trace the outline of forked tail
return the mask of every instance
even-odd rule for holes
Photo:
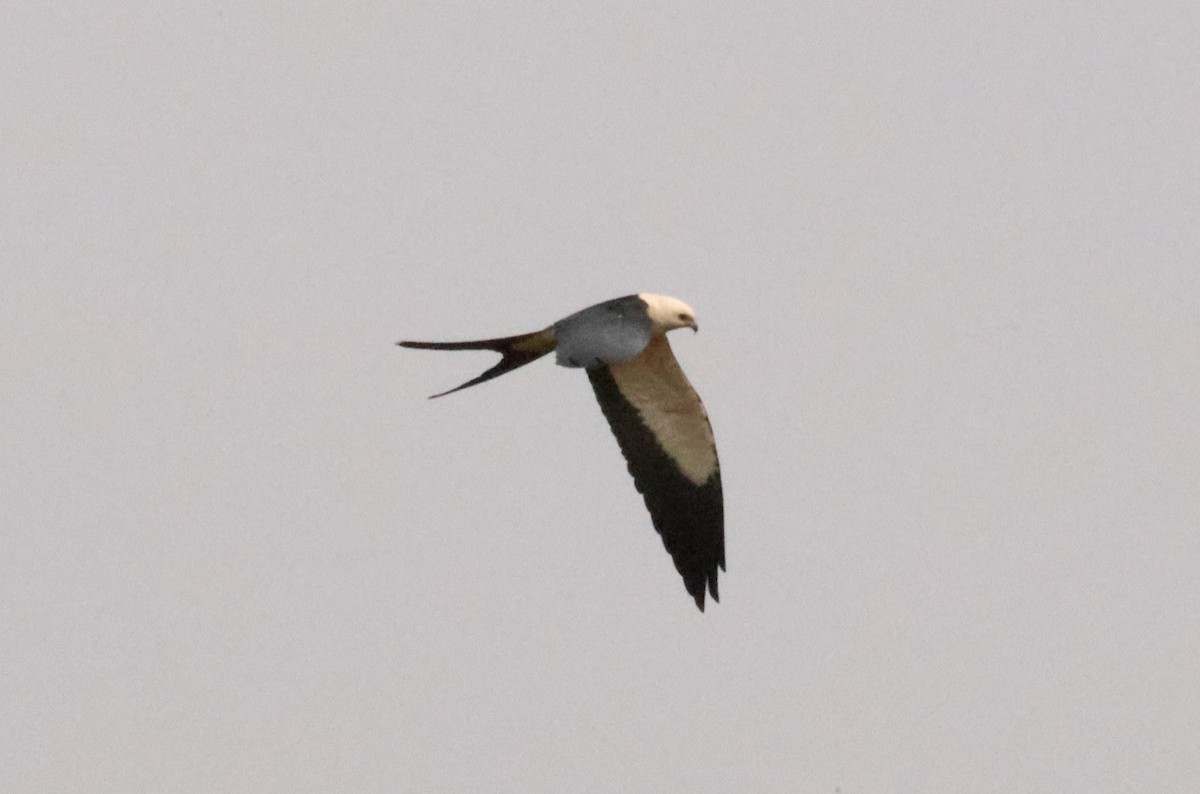
[[[552,351],[557,343],[552,327],[537,332],[501,338],[460,342],[427,342],[403,341],[396,343],[405,348],[440,350],[489,350],[501,353],[502,359],[494,366],[477,377],[450,390],[432,395],[430,399],[443,396],[489,380],[532,362]]]

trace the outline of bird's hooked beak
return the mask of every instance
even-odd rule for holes
[[[694,333],[698,333],[698,323],[694,320],[687,326],[692,329]]]

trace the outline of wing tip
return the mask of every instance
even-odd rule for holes
[[[699,611],[705,612],[706,602],[706,596],[711,596],[713,603],[720,603],[717,575],[715,567],[710,573],[706,574],[704,578],[699,581],[685,582],[685,587],[693,598]],[[723,571],[724,565],[722,561],[721,566]]]

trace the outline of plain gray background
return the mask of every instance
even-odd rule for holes
[[[1194,791],[1200,769],[1200,13],[1192,3],[555,3],[403,3],[384,6],[105,2],[13,5],[1,29],[0,310],[0,788],[6,792],[587,791],[935,792]],[[583,375],[544,362],[440,402],[424,398],[481,372],[494,356],[398,350],[397,338],[458,339],[529,331],[601,299],[639,291],[672,293],[696,307],[702,332],[674,336],[676,353],[709,407],[725,479],[729,570],[707,615],[696,611],[656,536]]]

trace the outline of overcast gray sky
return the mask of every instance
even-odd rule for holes
[[[532,3],[400,3],[366,9],[267,3],[14,4],[0,32],[3,211],[0,215],[0,789],[7,792],[589,791],[742,792],[1186,792],[1200,776],[1200,26],[1195,3]],[[463,339],[532,331],[578,308],[637,290],[671,293],[696,307],[702,333],[676,337],[674,349],[709,408],[721,450],[729,564],[720,603],[699,614],[670,565],[582,374],[544,362],[439,402],[424,398],[481,372],[494,356],[398,350],[397,338]]]

